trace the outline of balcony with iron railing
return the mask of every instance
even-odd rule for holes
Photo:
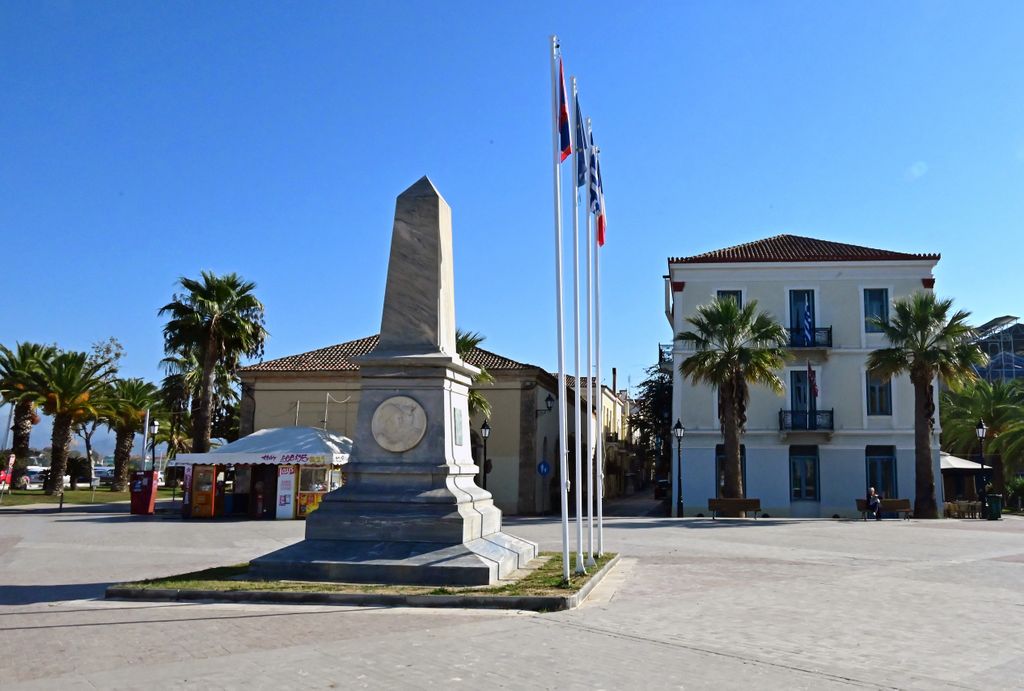
[[[824,432],[831,433],[834,429],[834,409],[824,410],[803,411],[797,410],[779,410],[779,432]]]
[[[832,348],[832,327],[815,327],[810,329],[800,328],[789,328],[789,347],[794,348],[808,348],[827,349]]]

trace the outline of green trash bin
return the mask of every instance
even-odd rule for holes
[[[1002,511],[1003,501],[1002,495],[996,494],[988,494],[987,499],[988,513],[986,517],[989,520],[1000,520]]]

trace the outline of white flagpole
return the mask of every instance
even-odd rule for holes
[[[575,572],[579,574],[585,574],[583,549],[582,494],[581,415],[582,414],[580,368],[580,313],[579,262],[579,194],[574,175],[573,178],[573,288],[574,310],[574,358],[576,383],[575,390],[575,411],[574,420],[575,442],[575,481],[577,489],[575,496],[577,550]],[[572,76],[573,118],[576,112],[577,86],[576,78]],[[575,123],[571,123],[569,132],[575,132]],[[579,144],[577,141],[577,157]]]
[[[597,548],[598,556],[603,556],[603,499],[604,477],[603,450],[603,397],[601,387],[601,344],[600,317],[601,313],[600,302],[600,261],[601,247],[595,247],[594,256],[595,294],[595,344],[597,379],[596,383],[598,402],[598,419],[599,441],[597,448],[597,490],[596,494],[597,510]],[[602,212],[606,214],[604,207],[603,193],[600,193]]]
[[[594,467],[593,461],[595,450],[595,432],[593,422],[592,409],[595,401],[593,375],[593,321],[592,310],[593,302],[592,247],[594,239],[592,219],[588,202],[586,251],[587,271],[587,376],[588,397],[587,399],[588,429],[587,478],[589,547],[588,566],[595,566],[594,551],[594,501],[595,487],[593,471]],[[587,171],[587,188],[589,201],[590,177],[590,164],[588,160]],[[590,137],[590,118],[587,118],[586,131]]]
[[[567,449],[566,442],[565,389],[562,281],[562,236],[561,227],[562,221],[559,138],[559,74],[558,67],[559,45],[557,35],[551,35],[551,46],[553,167],[554,190],[556,306],[558,362],[559,371],[557,389],[559,424],[559,448],[562,537],[563,579],[569,582],[568,477]]]

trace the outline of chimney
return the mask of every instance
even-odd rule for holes
[[[612,370],[612,389],[613,393],[617,392],[617,368],[613,367]]]

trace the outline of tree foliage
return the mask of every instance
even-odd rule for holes
[[[1012,472],[1022,468],[1022,457],[1024,450],[1017,441],[1024,427],[1024,380],[987,382],[981,378],[965,384],[959,391],[945,391],[941,398],[940,415],[942,431],[942,448],[947,452],[958,455],[971,456],[980,451],[976,428],[979,420],[984,420],[986,427],[985,452],[986,460],[995,470],[994,484],[998,492],[1004,491],[1006,470]]]
[[[143,430],[147,411],[156,416],[159,399],[159,392],[155,385],[138,378],[116,379],[110,384],[105,408],[101,414],[110,430],[115,433],[114,480],[111,487],[112,491],[123,491],[127,487],[131,454],[134,443],[135,435]]]
[[[480,413],[486,418],[490,419],[492,411],[489,401],[477,387],[484,385],[490,385],[494,383],[494,378],[485,367],[480,367],[480,373],[473,378],[472,387],[469,392],[468,401],[469,414]],[[467,331],[456,329],[456,349],[459,356],[465,358],[485,340],[484,336],[477,332]]]
[[[93,343],[88,356],[88,360],[93,363],[107,362],[107,365],[104,384],[109,384],[116,378],[121,360],[125,353],[123,346],[114,336],[107,339]],[[89,461],[89,474],[91,474],[93,456],[92,441],[95,434],[100,425],[104,422],[101,416],[94,416],[77,420],[73,423],[72,430],[74,434],[82,439],[86,450],[85,458]],[[109,394],[108,387],[101,387],[96,393],[96,407],[98,411],[105,407],[105,399]],[[77,489],[77,481],[80,474],[86,473],[72,473],[71,474],[71,490]]]
[[[671,441],[671,423],[673,382],[670,374],[661,370],[657,364],[645,369],[646,378],[639,383],[629,424],[636,433],[638,450],[645,459],[653,459],[656,473],[662,473],[670,461]]]
[[[262,355],[267,332],[265,328],[264,307],[254,294],[255,284],[233,273],[220,276],[204,270],[199,280],[182,277],[179,283],[184,292],[174,295],[172,301],[159,310],[159,315],[169,317],[164,329],[165,351],[169,357],[196,363],[197,367],[188,366],[182,374],[199,371],[197,402],[191,407],[193,452],[209,451],[215,410],[215,400],[219,367],[229,378],[234,378],[243,357],[256,358]]]
[[[938,299],[933,293],[921,291],[893,303],[890,319],[873,318],[873,323],[880,328],[890,346],[870,352],[867,363],[868,369],[875,377],[890,378],[905,373],[909,375],[915,394],[915,494],[914,515],[918,518],[938,518],[932,455],[932,433],[935,412],[933,383],[937,378],[955,391],[976,378],[975,368],[984,365],[988,359],[974,342],[974,331],[968,322],[970,312],[954,311],[951,299]]]
[[[693,329],[678,334],[677,338],[696,352],[684,360],[680,367],[681,373],[694,384],[702,384],[715,387],[718,393],[718,413],[724,439],[725,454],[723,495],[728,498],[744,497],[745,489],[742,485],[740,439],[745,426],[750,384],[761,385],[780,395],[785,388],[777,373],[787,360],[788,332],[772,316],[759,310],[757,300],[752,300],[742,307],[729,296],[698,307],[696,315],[686,319]]]
[[[53,417],[53,430],[51,440],[53,452],[50,477],[45,491],[51,495],[62,488],[62,479],[65,472],[71,440],[71,431],[73,423],[98,416],[100,409],[100,397],[107,383],[108,362],[93,362],[85,352],[61,352],[49,360],[39,362],[37,368],[31,375],[31,389],[41,404],[44,413]]]
[[[37,407],[41,399],[35,387],[33,378],[43,363],[49,362],[58,352],[54,346],[26,342],[16,344],[13,351],[0,344],[0,400],[14,406],[12,430],[13,434],[11,451],[16,455],[15,480],[22,474],[30,453],[30,439],[32,427],[40,422]]]

